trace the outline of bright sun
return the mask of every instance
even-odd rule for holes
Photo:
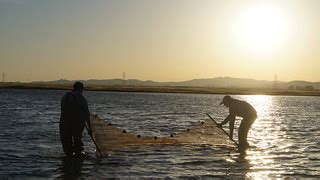
[[[271,52],[281,47],[286,39],[288,28],[287,21],[281,10],[277,8],[261,6],[262,7],[255,7],[249,8],[242,12],[236,17],[236,21],[232,28],[232,32],[236,41],[237,45],[245,48],[251,51],[258,52]]]

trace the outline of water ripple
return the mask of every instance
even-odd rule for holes
[[[89,137],[85,134],[83,138],[89,158],[81,161],[66,161],[63,157],[59,138],[58,125],[60,113],[60,99],[66,91],[52,90],[0,90],[0,176],[8,179],[43,178],[136,178],[223,178],[227,176],[231,178],[284,178],[288,177],[303,178],[316,178],[320,176],[320,122],[320,97],[262,96],[234,96],[249,102],[258,110],[258,118],[250,130],[248,140],[254,146],[243,153],[239,153],[232,149],[207,146],[163,146],[127,149],[121,151],[111,152],[107,159],[97,159],[94,146]],[[125,129],[129,132],[146,136],[166,136],[184,131],[200,121],[206,120],[208,111],[218,121],[222,121],[229,111],[225,108],[219,105],[223,95],[169,94],[151,93],[85,92],[91,111],[120,128]],[[235,133],[239,124],[237,120]],[[237,140],[237,133],[233,135]]]

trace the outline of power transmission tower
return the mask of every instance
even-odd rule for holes
[[[274,79],[273,89],[278,89],[277,75],[276,73]]]

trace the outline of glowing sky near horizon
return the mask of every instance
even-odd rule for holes
[[[180,81],[198,78],[209,78],[223,76],[272,80],[277,73],[278,80],[288,81],[295,80],[320,81],[320,10],[320,1],[314,0],[305,1],[301,0],[271,0],[267,1],[205,0],[200,1],[186,0],[93,0],[89,1],[83,0],[0,0],[0,73],[5,72],[7,81],[27,81],[69,79],[101,79],[122,78],[123,71],[129,79],[134,79],[161,81]]]

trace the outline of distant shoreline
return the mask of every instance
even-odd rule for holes
[[[107,86],[95,85],[87,85],[86,88],[87,91],[95,91],[118,92],[132,92],[155,93],[175,93],[198,94],[220,94],[243,95],[272,95],[295,96],[320,96],[320,90],[309,90],[311,91],[303,90],[277,89],[250,88],[237,88],[229,87],[231,88],[209,87],[177,86],[133,86],[111,85]],[[72,87],[72,85],[50,84],[44,84],[22,83],[0,83],[0,89],[28,89],[51,90],[70,90]]]

